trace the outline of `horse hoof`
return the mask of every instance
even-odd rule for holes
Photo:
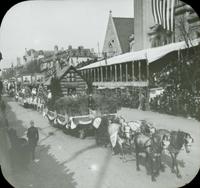
[[[175,170],[173,169],[170,171],[173,173],[175,173]]]
[[[161,168],[161,172],[165,172],[165,169],[163,168]]]
[[[165,166],[161,166],[160,170],[162,171],[160,172],[164,172],[165,170]]]
[[[182,178],[181,174],[177,174],[177,178]]]

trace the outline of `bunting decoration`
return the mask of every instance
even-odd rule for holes
[[[55,118],[56,120],[57,114],[56,113],[52,111],[48,111],[47,113],[47,117],[50,122],[54,122]]]
[[[67,125],[68,121],[68,118],[66,118],[63,116],[59,114],[58,115],[56,118],[56,124],[58,124],[58,125],[63,127]]]

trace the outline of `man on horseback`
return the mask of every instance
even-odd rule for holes
[[[32,160],[36,159],[35,158],[35,149],[37,145],[39,139],[39,135],[38,130],[35,126],[34,128],[34,122],[32,119],[30,122],[31,127],[30,125],[30,129],[29,127],[27,132],[28,142],[31,150],[32,156]]]

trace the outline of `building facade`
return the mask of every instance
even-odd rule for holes
[[[131,47],[129,53],[122,54],[121,46],[116,33],[116,26],[110,12],[109,20],[104,45],[103,52],[116,51],[117,56],[113,55],[103,60],[87,66],[80,68],[81,74],[85,77],[91,79],[93,86],[99,89],[109,89],[126,88],[130,91],[138,87],[140,91],[144,90],[148,101],[149,89],[149,84],[150,72],[153,62],[158,61],[162,61],[163,57],[170,53],[174,53],[176,61],[178,57],[178,51],[185,48],[184,40],[185,41],[184,35],[181,35],[183,30],[180,26],[178,28],[179,18],[185,17],[183,25],[182,26],[186,28],[186,34],[191,35],[191,40],[199,38],[199,18],[192,8],[180,1],[172,0],[175,4],[170,4],[171,8],[169,6],[168,9],[171,17],[169,21],[170,29],[165,27],[161,24],[156,23],[155,18],[153,15],[153,3],[156,0],[134,0],[134,31],[132,35],[129,35],[129,43]],[[168,3],[171,1],[160,1],[160,3]],[[181,39],[180,36],[184,36]],[[114,41],[112,45],[112,40]],[[141,95],[141,92],[138,94]]]
[[[134,43],[132,47],[131,51],[137,51],[151,47],[151,43],[149,39],[148,33],[150,29],[154,24],[154,21],[152,13],[152,9],[151,0],[134,0]]]
[[[82,46],[80,46],[76,49],[71,46],[68,47],[68,49],[64,50],[65,49],[59,50],[57,46],[55,46],[54,49],[53,53],[47,56],[44,55],[44,57],[40,59],[41,65],[40,63],[40,68],[45,77],[46,83],[45,81],[46,86],[50,84],[50,80],[53,75],[57,76],[62,72],[63,68],[71,66],[75,66],[74,67],[83,62],[84,62],[95,59],[96,57],[96,55],[93,50],[87,49],[86,49]]]

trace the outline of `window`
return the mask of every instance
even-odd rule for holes
[[[68,95],[75,95],[76,93],[76,88],[68,88]]]
[[[75,75],[76,77],[75,73],[67,73],[66,76],[66,80],[69,82],[75,82],[76,81],[75,77],[76,79]]]

